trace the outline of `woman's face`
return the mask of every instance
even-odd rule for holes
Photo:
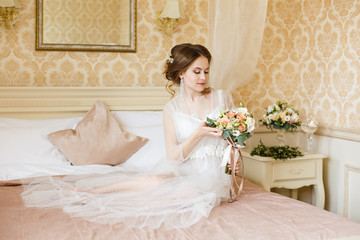
[[[203,56],[202,56],[198,58],[197,58],[184,73],[180,74],[179,76],[183,78],[183,83],[184,89],[186,92],[190,92],[194,91],[199,92],[203,92],[203,91],[208,80],[209,68],[209,63],[207,58]]]

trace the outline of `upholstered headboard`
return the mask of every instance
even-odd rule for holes
[[[29,118],[60,118],[65,117],[80,116],[87,112],[97,100],[102,100],[112,110],[162,110],[163,107],[170,98],[170,94],[165,89],[165,87],[0,87],[0,117]]]

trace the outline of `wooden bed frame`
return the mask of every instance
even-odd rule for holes
[[[162,110],[163,106],[170,100],[171,96],[164,87],[0,87],[0,117],[27,118],[25,119],[38,118],[63,118],[67,117],[80,116],[87,112],[97,100],[102,100],[112,110]]]

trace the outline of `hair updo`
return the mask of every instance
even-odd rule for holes
[[[207,48],[201,45],[197,44],[184,43],[175,46],[171,49],[171,53],[170,57],[166,62],[164,74],[166,79],[168,80],[166,87],[167,90],[173,97],[176,91],[173,89],[174,85],[180,85],[180,79],[179,75],[187,70],[195,60],[202,56],[206,57],[210,65],[211,59],[211,55]],[[209,92],[209,87],[203,91],[205,92]]]

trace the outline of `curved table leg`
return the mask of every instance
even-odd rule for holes
[[[298,199],[298,189],[292,189],[290,190],[291,196],[291,198],[296,199]]]
[[[323,183],[318,183],[320,184],[315,184],[314,187],[316,198],[316,206],[320,208],[324,208],[325,200],[325,194],[324,187]]]

